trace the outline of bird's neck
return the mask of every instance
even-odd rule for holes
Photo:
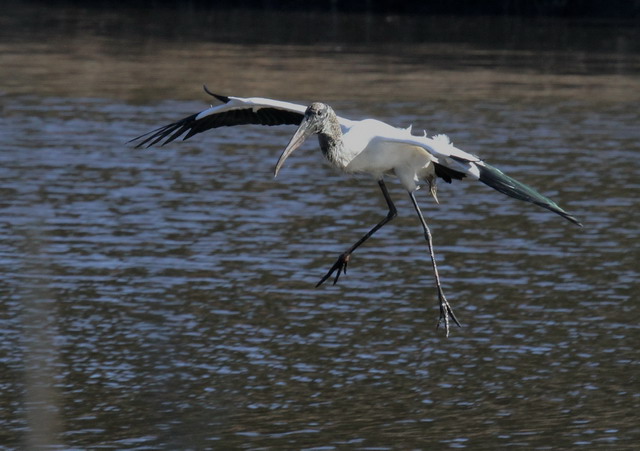
[[[340,167],[345,167],[347,162],[341,161],[344,154],[344,147],[342,129],[337,121],[331,122],[322,132],[318,133],[318,138],[320,147],[324,155],[329,161],[333,165]]]

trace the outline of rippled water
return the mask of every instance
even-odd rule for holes
[[[278,30],[266,30],[259,16],[245,12],[177,15],[164,11],[122,13],[76,9],[51,11],[51,22],[32,24],[31,10],[16,7],[14,16],[3,19],[0,178],[0,445],[7,449],[48,445],[55,448],[204,449],[264,448],[283,449],[598,448],[631,449],[640,437],[638,361],[638,132],[640,94],[637,29],[625,23],[513,22],[426,18],[430,31],[422,31],[420,18],[275,15]],[[546,193],[585,223],[583,230],[544,210],[505,197],[478,183],[441,184],[438,206],[423,192],[419,197],[431,225],[446,293],[463,325],[447,339],[435,327],[438,311],[426,246],[407,195],[393,180],[389,184],[400,215],[355,254],[348,272],[336,286],[313,287],[335,258],[387,212],[374,181],[346,178],[326,165],[313,142],[290,158],[278,179],[272,177],[275,161],[294,130],[290,128],[245,127],[221,129],[158,149],[133,150],[126,140],[204,108],[210,99],[199,90],[202,82],[223,94],[268,96],[301,102],[328,100],[345,117],[375,117],[397,125],[448,133],[455,143]],[[328,24],[322,44],[296,39],[313,24]],[[408,35],[382,39],[375,30],[408,30]],[[461,26],[473,32],[465,41]]]

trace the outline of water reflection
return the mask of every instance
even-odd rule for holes
[[[456,104],[466,96],[474,99],[559,96],[566,100],[585,97],[626,100],[637,97],[637,82],[632,76],[639,71],[638,29],[633,22],[583,22],[489,18],[446,18],[439,16],[368,16],[287,12],[253,14],[236,10],[169,10],[161,8],[123,10],[119,13],[72,8],[50,8],[45,15],[18,4],[12,4],[0,30],[5,47],[2,70],[7,74],[5,91],[83,97],[123,98],[144,103],[167,98],[194,99],[193,84],[208,83],[223,91],[302,99],[319,98],[328,100],[353,99],[399,101],[449,100]]]
[[[237,42],[247,24],[262,24],[254,15],[181,16],[177,28],[166,27],[167,13],[153,10],[149,28],[136,29],[140,16],[87,15],[84,10],[70,10],[69,21],[43,26],[29,36],[3,26],[2,71],[4,76],[0,200],[0,280],[1,442],[10,448],[54,442],[70,447],[163,448],[305,447],[458,448],[613,446],[630,449],[637,431],[634,414],[638,407],[636,298],[637,196],[637,55],[633,29],[618,27],[613,41],[595,43],[592,24],[571,24],[571,40],[557,52],[555,42],[527,38],[529,27],[567,36],[553,24],[524,25],[503,50],[496,29],[487,26],[487,38],[471,45],[452,30],[469,24],[441,19],[442,41],[433,42],[435,19],[423,30],[418,19],[397,18],[411,33],[394,35],[403,45],[392,47],[375,33],[355,41],[358,30],[375,30],[381,18],[349,18],[355,34],[338,25],[327,43],[295,42],[306,28],[286,28],[271,44],[255,46],[256,34]],[[432,225],[445,288],[464,325],[447,341],[434,329],[437,312],[426,250],[406,195],[395,183],[391,188],[401,215],[355,256],[347,277],[334,287],[312,288],[340,251],[384,215],[384,203],[372,182],[346,179],[326,166],[312,144],[291,159],[281,180],[272,180],[273,165],[292,130],[284,128],[231,128],[153,151],[135,151],[123,145],[126,139],[204,107],[197,85],[213,79],[223,92],[266,95],[304,101],[322,96],[348,117],[374,116],[395,124],[449,133],[455,142],[545,192],[586,222],[582,231],[545,212],[469,183],[440,187],[440,207],[420,196]],[[196,42],[185,32],[189,23],[208,38]],[[570,47],[589,55],[579,71]]]

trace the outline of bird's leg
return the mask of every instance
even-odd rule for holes
[[[424,234],[428,245],[434,272],[438,294],[440,310],[440,314],[437,326],[438,328],[443,320],[444,322],[446,336],[448,337],[449,333],[449,316],[454,321],[456,325],[461,326],[454,313],[443,292],[440,280],[434,253],[431,233],[418,205],[413,192],[409,193],[415,209],[419,217],[424,230]]]
[[[341,273],[346,273],[347,267],[351,254],[380,228],[397,216],[397,211],[394,205],[383,180],[381,178],[378,182],[388,206],[389,210],[385,218],[383,219],[377,224],[366,234],[346,251],[339,256],[337,260],[324,277],[320,280],[316,286],[317,288],[319,286],[332,276],[333,273],[337,271],[333,284],[335,285],[337,282]]]

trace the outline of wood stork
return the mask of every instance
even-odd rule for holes
[[[434,272],[440,310],[437,328],[444,321],[445,334],[449,336],[449,318],[461,326],[443,292],[434,253],[431,233],[414,195],[421,185],[427,184],[436,202],[436,179],[441,178],[447,183],[467,177],[478,180],[506,195],[541,206],[580,226],[576,218],[562,209],[554,202],[530,187],[512,178],[473,155],[456,148],[445,135],[427,136],[426,132],[421,136],[412,135],[410,127],[406,129],[397,128],[374,119],[356,121],[337,116],[331,106],[317,102],[307,106],[271,99],[230,97],[212,93],[204,86],[205,91],[223,103],[152,131],[131,140],[137,142],[136,148],[152,146],[160,142],[164,145],[183,135],[184,139],[213,128],[246,124],[277,125],[290,124],[299,126],[275,165],[275,177],[279,173],[286,159],[312,134],[317,134],[321,151],[332,165],[347,174],[364,173],[372,175],[377,181],[388,207],[387,215],[355,243],[339,256],[337,260],[316,286],[320,285],[335,274],[334,285],[346,270],[352,253],[378,230],[395,217],[397,212],[384,181],[384,176],[396,176],[408,193],[424,231]]]

